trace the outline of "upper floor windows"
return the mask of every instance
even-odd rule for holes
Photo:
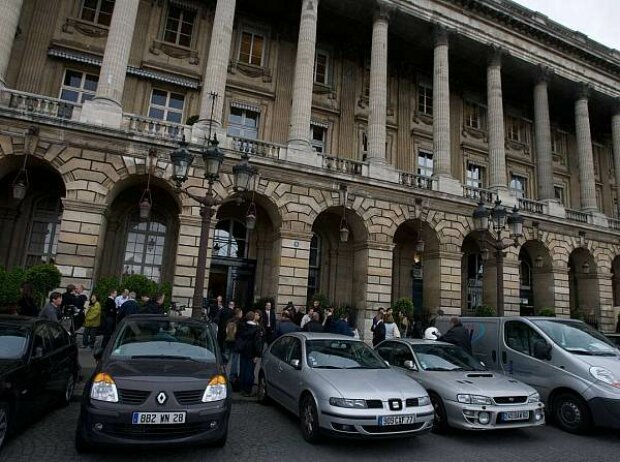
[[[485,108],[481,105],[476,103],[470,102],[465,102],[464,109],[464,125],[467,127],[479,130],[483,130],[486,129],[485,125]]]
[[[324,153],[326,149],[327,127],[317,124],[312,123],[310,127],[310,140],[312,148],[315,152]]]
[[[433,154],[430,152],[420,150],[418,153],[418,159],[417,174],[421,176],[427,177],[431,177],[433,173]]]
[[[257,139],[258,137],[259,117],[260,115],[258,111],[253,110],[236,106],[231,106],[228,121],[227,134],[230,136],[251,139]]]
[[[83,0],[81,6],[80,17],[82,20],[105,26],[110,26],[115,0]]]
[[[431,86],[426,84],[420,84],[418,87],[418,113],[429,116],[433,116],[433,90]]]
[[[515,117],[507,117],[506,124],[506,137],[511,141],[519,143],[525,143],[525,126],[523,120]]]
[[[561,164],[566,164],[567,146],[567,137],[565,133],[557,130],[552,130],[551,135],[551,151],[555,161]]]
[[[192,34],[194,26],[196,13],[192,11],[185,10],[176,6],[170,6],[164,31],[163,40],[166,42],[187,47],[191,47],[192,38]]]
[[[484,168],[479,165],[472,163],[468,163],[466,173],[466,185],[470,187],[479,188],[484,188]]]
[[[512,174],[509,186],[511,193],[518,198],[527,198],[527,178],[523,176],[515,174]]]
[[[324,85],[328,85],[329,81],[329,74],[330,70],[329,61],[329,54],[321,50],[317,50],[315,55],[314,72],[314,82],[320,84]]]
[[[238,61],[242,63],[253,65],[261,67],[263,66],[265,50],[265,36],[259,33],[251,30],[243,30],[241,36],[241,41],[238,56]]]
[[[163,120],[175,123],[182,123],[185,99],[185,95],[179,93],[175,93],[157,89],[153,89],[151,96],[149,110],[149,117],[156,119]]]
[[[562,205],[566,207],[568,204],[566,200],[566,190],[564,185],[554,185],[554,195],[556,200]]]
[[[66,69],[65,72],[59,98],[63,100],[80,104],[94,98],[98,83],[98,75],[90,74],[84,72]]]

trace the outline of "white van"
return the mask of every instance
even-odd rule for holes
[[[470,332],[473,354],[490,368],[500,371],[532,386],[538,391],[550,415],[559,427],[572,433],[584,433],[593,426],[600,426],[620,429],[620,350],[600,333],[581,321],[557,318],[535,317],[490,317],[484,318],[464,317],[460,320]],[[443,334],[449,329],[449,318],[443,317],[436,320],[436,325]]]

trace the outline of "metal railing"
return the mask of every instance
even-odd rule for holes
[[[544,203],[525,198],[518,198],[518,205],[519,209],[527,212],[540,214],[544,214]]]
[[[400,184],[413,188],[432,190],[433,186],[433,179],[430,177],[412,173],[406,172],[399,172]]]
[[[322,159],[322,167],[328,170],[333,171],[340,173],[355,175],[362,175],[363,173],[364,162],[348,159],[331,156],[325,154],[319,153]]]
[[[608,217],[607,219],[608,223],[608,227],[611,229],[618,230],[620,231],[620,219]]]
[[[466,185],[463,185],[463,193],[464,197],[470,199],[474,200],[478,202],[481,201],[484,203],[490,204],[494,203],[496,197],[494,192],[489,190],[484,189]]]
[[[588,219],[589,215],[588,213],[570,209],[566,209],[566,218],[570,220],[582,223],[588,223]]]
[[[232,137],[232,142],[231,146],[234,151],[249,155],[253,155],[276,159],[280,159],[280,155],[281,151],[284,147],[276,144],[250,139],[236,137]]]
[[[133,114],[123,114],[123,121],[129,132],[141,135],[166,139],[174,141],[180,141],[184,135],[189,139],[186,129],[190,130],[189,126],[141,116]]]
[[[0,89],[0,107],[2,107],[17,111],[25,115],[36,115],[58,119],[69,120],[75,120],[79,118],[79,114],[81,109],[81,105],[74,103],[46,96],[6,89]]]

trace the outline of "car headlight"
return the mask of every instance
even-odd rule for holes
[[[215,375],[209,382],[206,388],[202,398],[202,402],[213,402],[222,400],[226,399],[227,395],[227,381],[225,376],[221,375]]]
[[[540,402],[540,394],[537,392],[530,395],[529,394],[528,400],[527,402],[531,404],[532,403],[536,403]]]
[[[419,398],[418,399],[418,406],[426,406],[431,404],[430,397],[428,396],[424,396]]]
[[[458,394],[457,397],[457,401],[464,404],[485,405],[492,405],[492,399],[488,397],[478,395],[462,394]]]
[[[611,386],[616,388],[620,388],[620,379],[617,378],[613,372],[603,367],[597,366],[593,366],[595,367],[591,367],[589,371],[592,377]]]
[[[361,399],[349,399],[333,397],[329,399],[329,404],[336,407],[350,408],[363,409],[367,408],[367,404],[365,400]]]
[[[119,401],[117,388],[113,378],[109,374],[101,372],[96,375],[91,386],[90,398],[95,400],[115,403]]]

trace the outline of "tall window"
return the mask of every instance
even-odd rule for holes
[[[522,120],[514,117],[507,117],[506,128],[506,135],[509,140],[517,142],[524,142],[525,138],[524,133],[524,125]]]
[[[82,20],[105,26],[110,26],[115,0],[83,0],[81,8],[80,17]]]
[[[555,199],[559,201],[562,205],[566,206],[568,205],[566,201],[565,192],[565,187],[562,185],[554,185],[554,191]]]
[[[320,286],[320,266],[321,244],[321,239],[317,234],[313,233],[310,245],[309,264],[309,272],[307,288],[307,299],[310,300],[315,294],[319,292]]]
[[[149,117],[156,119],[177,123],[182,123],[185,97],[183,94],[170,92],[153,88],[150,102],[149,113]]]
[[[164,32],[163,40],[166,42],[187,47],[191,47],[192,34],[195,18],[195,12],[186,10],[175,6],[170,6]]]
[[[310,138],[312,149],[316,152],[320,153],[324,153],[325,151],[327,132],[327,128],[319,125],[311,124],[310,131]]]
[[[28,267],[41,263],[48,263],[52,261],[56,254],[62,213],[62,208],[61,203],[58,197],[48,197],[47,196],[38,200],[35,205],[30,227],[30,231],[27,250],[25,266]]]
[[[259,113],[248,109],[244,109],[236,107],[231,107],[228,122],[227,132],[229,136],[251,139],[257,139],[258,135]]]
[[[325,85],[327,85],[329,81],[329,56],[326,52],[322,51],[317,51],[315,56],[314,71],[314,82]]]
[[[433,173],[433,154],[429,152],[423,151],[418,151],[418,159],[417,174],[426,177],[431,177]]]
[[[551,148],[552,154],[561,158],[564,158],[567,150],[566,135],[554,129],[551,134]]]
[[[423,84],[418,85],[418,112],[425,115],[432,116],[433,114],[433,90],[431,86]]]
[[[480,130],[484,130],[484,122],[483,117],[484,109],[481,105],[474,103],[470,102],[466,102],[464,108],[464,122],[466,127],[468,127]]]
[[[59,98],[65,101],[80,103],[93,99],[96,93],[98,82],[98,76],[93,74],[88,74],[84,72],[66,69],[61,89]]]
[[[155,220],[151,221],[139,221],[136,217],[131,217],[129,224],[129,229],[125,251],[123,269],[124,274],[141,274],[156,282],[160,282],[166,241],[166,224]]]
[[[467,310],[471,312],[475,310],[476,307],[482,305],[483,301],[483,280],[484,270],[483,261],[480,253],[478,251],[477,253],[466,254],[467,264]]]
[[[242,31],[241,43],[239,51],[238,60],[240,62],[257,66],[262,66],[263,64],[265,39],[263,35],[250,31]]]
[[[240,258],[246,258],[247,227],[239,221],[231,219],[222,220],[217,224],[214,236],[213,249],[213,256],[221,257]]]
[[[466,185],[471,187],[480,188],[484,188],[484,168],[478,165],[472,163],[468,163],[467,167],[466,176]]]
[[[527,178],[512,173],[509,188],[512,194],[518,198],[523,198],[527,197]]]

